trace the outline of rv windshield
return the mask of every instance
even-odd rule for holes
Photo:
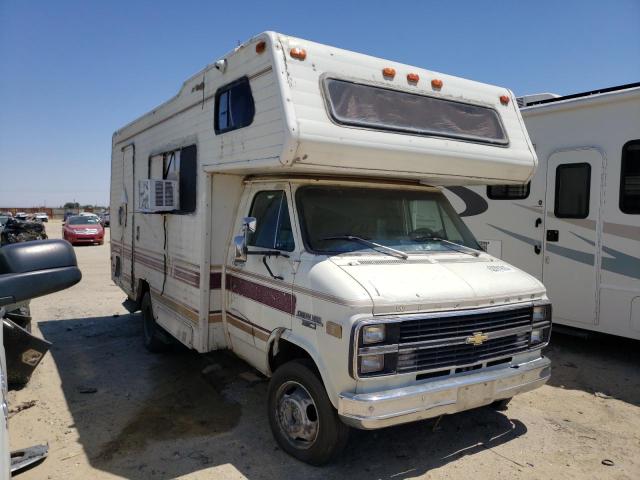
[[[441,192],[429,190],[402,190],[333,186],[305,186],[297,190],[296,199],[305,244],[309,250],[319,253],[341,253],[376,249],[371,242],[403,252],[411,254],[448,251],[469,252],[464,247],[479,249],[478,243]]]

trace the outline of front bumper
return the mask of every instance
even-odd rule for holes
[[[478,373],[461,375],[405,387],[370,393],[342,393],[339,398],[338,414],[346,424],[363,429],[375,429],[459,412],[489,404],[497,400],[509,398],[517,394],[532,390],[546,383],[550,376],[550,360],[544,357],[517,365],[510,365]]]

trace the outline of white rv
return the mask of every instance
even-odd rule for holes
[[[437,186],[451,184],[523,183],[532,177],[538,162],[511,91],[270,32],[258,35],[186,81],[176,96],[113,135],[111,190],[112,277],[143,312],[146,346],[154,351],[164,348],[168,334],[199,353],[228,348],[270,378],[267,403],[272,432],[284,450],[304,461],[320,465],[345,446],[349,426],[374,429],[492,404],[505,405],[513,395],[546,383],[550,373],[549,361],[541,355],[551,331],[551,309],[542,284],[535,278],[480,250],[476,241]]]
[[[554,323],[636,339],[640,339],[640,83],[560,97],[552,93],[518,98],[524,120],[540,161],[536,174],[526,184],[482,187],[454,187],[447,195],[473,232],[492,255],[510,262],[544,282],[554,306]]]

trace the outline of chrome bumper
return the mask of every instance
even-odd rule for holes
[[[479,373],[462,375],[406,387],[370,393],[344,393],[339,396],[338,414],[346,424],[363,429],[375,429],[459,412],[489,404],[497,400],[509,398],[517,394],[532,390],[546,383],[550,376],[550,362],[548,358],[541,357],[532,361],[513,366],[507,366]]]

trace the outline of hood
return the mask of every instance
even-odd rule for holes
[[[387,313],[404,313],[431,310],[482,307],[538,299],[545,296],[545,288],[539,281],[530,275],[500,260],[483,253],[480,257],[456,254],[441,254],[443,255],[415,256],[405,260],[379,256],[355,257],[333,257],[332,261],[353,278],[370,294],[374,304],[374,314]]]

